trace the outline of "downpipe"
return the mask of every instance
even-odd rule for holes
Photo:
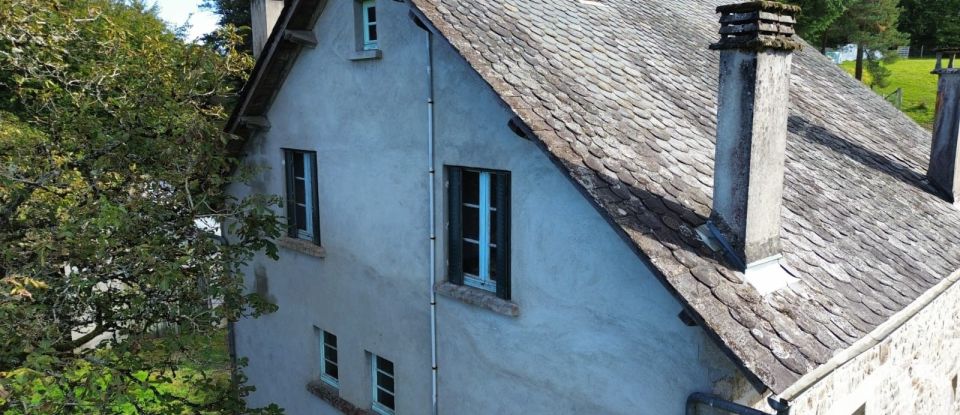
[[[700,392],[690,394],[686,403],[685,415],[697,415],[697,406],[705,406],[730,413],[741,415],[789,415],[789,406],[779,401],[772,399],[767,401],[777,412],[773,414],[762,411],[726,400],[719,396]]]
[[[433,58],[432,33],[420,19],[415,14],[411,13],[411,17],[417,25],[424,30],[425,47],[427,61],[426,70],[427,100],[427,169],[429,182],[429,271],[430,310],[431,376],[431,414],[438,415],[438,390],[437,315],[436,280],[437,239],[436,234],[437,229],[436,194],[436,176],[434,151],[435,147],[433,69]]]

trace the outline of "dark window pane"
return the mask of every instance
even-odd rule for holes
[[[338,369],[337,365],[335,365],[329,362],[325,362],[325,374],[336,379],[338,379],[339,378],[338,373]]]
[[[378,382],[377,383],[380,387],[389,391],[394,391],[394,378],[387,376],[381,374],[378,378]]]
[[[376,13],[376,8],[374,5],[373,7],[369,7],[367,10],[368,16],[368,22],[371,23],[375,23],[377,18]]]
[[[293,153],[294,165],[294,175],[297,177],[303,177],[305,169],[304,168],[304,153]]]
[[[296,206],[295,210],[296,212],[296,225],[297,229],[300,229],[306,231],[306,222],[307,224],[306,215],[306,208],[303,206]]]
[[[393,374],[393,363],[383,358],[378,356],[377,358],[377,366],[378,370],[382,371],[391,375]]]
[[[463,241],[463,272],[469,274],[476,276],[479,276],[479,245]]]
[[[324,355],[326,359],[330,360],[335,362],[338,361],[337,350],[328,346],[324,346]]]
[[[463,230],[463,237],[474,240],[479,240],[479,209],[464,206],[462,210]]]
[[[377,28],[376,24],[369,26],[369,40],[374,41],[378,40]]]
[[[498,174],[494,173],[491,173],[490,182],[490,205],[493,209],[497,207],[497,178]]]
[[[498,281],[497,274],[497,261],[498,249],[490,247],[489,264],[489,274],[490,280],[496,282]]]
[[[388,360],[382,358],[378,356],[377,359],[377,368],[381,371],[385,372],[391,375],[393,374],[393,363]]]
[[[306,185],[305,181],[297,178],[294,182],[295,192],[294,196],[296,202],[302,204],[306,204],[306,198],[305,189]]]
[[[336,336],[328,332],[324,332],[324,343],[331,346],[336,347],[337,345],[337,340]]]
[[[479,204],[479,173],[474,171],[464,170],[462,176],[462,195],[463,203],[476,205]]]
[[[378,389],[377,392],[377,401],[384,406],[390,409],[395,409],[394,397],[388,393]]]
[[[497,228],[496,224],[498,212],[494,211],[490,211],[490,214],[488,226],[490,231],[490,243],[495,244],[497,240]]]

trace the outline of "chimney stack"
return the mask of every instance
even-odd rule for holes
[[[929,167],[927,176],[931,184],[943,192],[949,202],[954,203],[960,202],[960,171],[957,167],[960,156],[958,141],[960,137],[960,68],[954,68],[955,59],[960,52],[960,48],[938,49],[936,67],[932,73],[939,75],[936,113]]]
[[[251,0],[250,6],[251,18],[252,40],[253,54],[255,58],[259,59],[260,54],[265,46],[274,26],[278,19],[284,7],[284,0]]]
[[[712,223],[714,235],[721,239],[730,260],[746,272],[747,281],[761,269],[765,275],[772,265],[779,271],[781,216],[792,56],[802,45],[794,36],[795,17],[800,11],[799,7],[771,1],[755,1],[718,7],[717,12],[721,14],[721,40],[709,47],[720,52],[720,75]],[[776,290],[757,287],[762,292]]]

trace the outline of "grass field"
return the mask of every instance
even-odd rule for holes
[[[889,66],[892,72],[890,79],[890,87],[875,90],[880,94],[886,96],[892,93],[898,88],[903,88],[904,93],[902,110],[913,119],[926,128],[931,129],[934,119],[937,85],[937,76],[930,73],[935,65],[935,59],[902,59]],[[843,62],[842,67],[852,75],[855,69],[855,62]],[[869,74],[865,73],[865,82],[869,82]]]

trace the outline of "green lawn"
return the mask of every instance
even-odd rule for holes
[[[935,65],[935,59],[902,59],[889,66],[892,72],[889,87],[877,90],[877,92],[885,96],[893,92],[898,88],[903,88],[904,93],[902,110],[909,116],[928,129],[932,128],[934,119],[937,85],[937,77],[931,73]],[[854,74],[855,62],[844,62],[841,66],[850,73]],[[869,82],[869,74],[865,74],[864,81]]]

